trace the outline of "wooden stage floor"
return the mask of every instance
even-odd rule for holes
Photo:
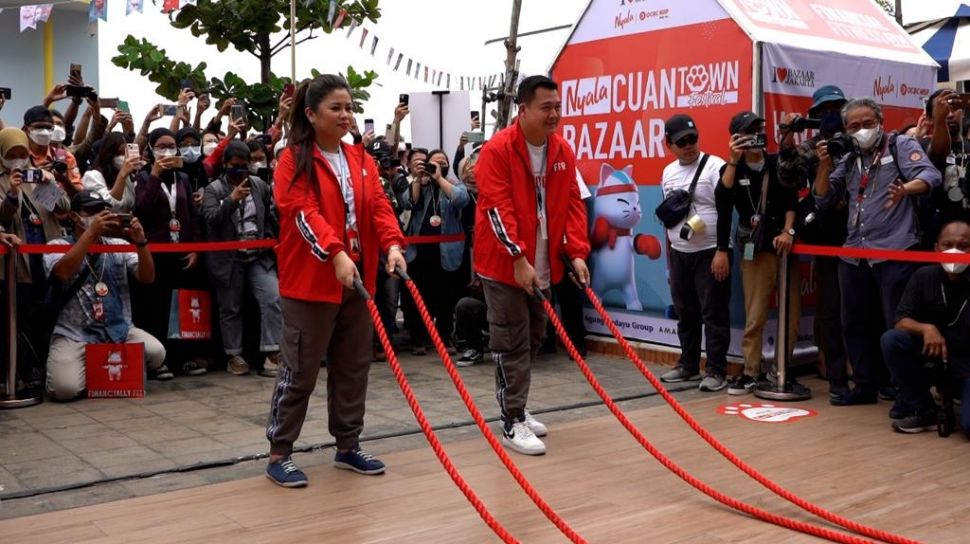
[[[268,543],[272,542],[411,543],[498,542],[440,467],[430,448],[384,454],[388,474],[368,478],[322,465],[309,468],[310,487],[298,491],[280,488],[261,477],[0,522],[0,541],[7,543]],[[819,415],[782,424],[760,423],[717,413],[718,406],[739,402],[756,403],[756,398],[717,395],[690,403],[689,410],[741,456],[770,477],[801,496],[849,518],[928,543],[969,542],[970,443],[958,433],[944,440],[931,433],[907,436],[891,432],[886,414],[890,404],[833,409],[823,397],[793,406],[815,409]],[[713,502],[662,468],[609,415],[553,426],[546,440],[549,453],[542,457],[512,456],[547,501],[589,542],[714,543],[806,543],[818,540],[752,519]],[[631,419],[660,449],[713,486],[762,508],[808,521],[814,518],[760,487],[711,450],[666,405],[630,413]],[[523,543],[567,542],[517,486],[482,438],[446,444],[456,464],[497,518]]]

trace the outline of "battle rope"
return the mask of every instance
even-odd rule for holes
[[[705,429],[687,411],[666,389],[636,354],[629,342],[625,339],[593,290],[588,286],[583,286],[586,294],[595,309],[629,358],[660,395],[691,428],[710,445],[739,469],[771,491],[806,511],[858,534],[893,544],[919,544],[913,540],[858,523],[838,515],[805,500],[777,484],[742,460],[725,445],[718,440]],[[571,262],[567,264],[573,274]]]
[[[373,324],[387,356],[387,360],[400,388],[424,434],[440,462],[455,484],[462,492],[484,521],[502,541],[509,544],[520,542],[498,522],[460,474],[445,451],[427,419],[400,365],[380,316],[378,308],[372,298],[359,279],[355,279],[355,288],[361,296],[365,298]]]
[[[445,364],[445,368],[453,382],[460,396],[481,432],[514,479],[545,516],[568,538],[575,543],[587,542],[569,526],[544,500],[530,483],[511,459],[490,428],[474,402],[463,381],[436,328],[418,289],[405,272],[398,269],[397,273],[402,279],[409,290],[438,353]]]
[[[722,493],[692,475],[665,455],[654,446],[625,415],[602,386],[569,338],[552,305],[539,289],[535,289],[536,293],[551,321],[558,335],[582,373],[596,393],[625,429],[661,464],[690,485],[712,498],[725,505],[759,519],[782,527],[829,540],[846,544],[872,543],[868,540],[862,539],[854,535],[847,535],[788,518],[765,511]]]

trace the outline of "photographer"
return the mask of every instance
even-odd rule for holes
[[[276,376],[278,369],[282,320],[275,259],[272,249],[212,252],[206,259],[209,276],[217,291],[220,324],[224,352],[229,359],[228,366],[230,373],[241,376],[250,372],[250,366],[243,358],[243,333],[244,287],[248,286],[260,308],[260,352],[267,354],[260,375],[270,377]],[[267,183],[251,174],[251,152],[247,144],[233,140],[223,152],[224,174],[205,188],[202,211],[206,222],[207,240],[216,242],[257,240],[276,237],[278,231],[278,222],[273,209],[271,189]]]
[[[53,245],[71,245],[67,254],[53,253],[44,256],[44,268],[60,288],[53,291],[59,305],[59,314],[51,341],[47,367],[47,393],[57,401],[69,401],[82,397],[85,387],[85,345],[95,343],[144,343],[145,365],[157,375],[171,375],[164,365],[165,349],[157,338],[132,325],[128,278],[129,273],[140,283],[151,284],[155,277],[154,263],[144,231],[136,217],[132,218],[127,228],[120,217],[107,211],[109,205],[95,193],[82,189],[71,201],[74,230],[69,236],[49,242]],[[131,242],[137,246],[137,253],[108,253],[87,255],[91,244],[123,245]]]
[[[400,218],[402,207],[392,185],[392,181],[400,175],[401,164],[396,155],[393,148],[388,144],[383,136],[378,136],[367,149],[368,153],[373,157],[380,170],[380,182],[385,195],[390,203],[396,217]],[[378,271],[375,301],[380,311],[381,318],[388,335],[392,336],[397,332],[396,319],[400,296],[400,287],[398,278],[388,274],[384,266],[381,266]],[[387,357],[383,352],[383,347],[375,335],[374,344],[374,350],[375,360],[382,361]],[[386,257],[381,256],[381,263],[386,265]]]
[[[844,131],[840,108],[847,102],[841,88],[829,84],[814,91],[812,104],[808,111],[809,120],[791,115],[782,124],[783,134],[778,164],[778,175],[783,184],[794,187],[799,191],[809,188],[809,193],[799,201],[796,228],[800,240],[810,244],[839,247],[845,242],[849,207],[839,202],[834,208],[823,214],[817,207],[811,192],[818,169],[819,160],[816,149],[819,142],[831,139]],[[838,278],[838,258],[817,256],[814,259],[814,276],[816,284],[817,301],[814,317],[814,341],[822,355],[830,396],[840,396],[848,391],[847,365],[842,337],[841,306]],[[807,125],[806,121],[817,124],[817,133],[797,146],[793,145],[793,136]]]
[[[50,111],[43,106],[34,106],[25,112],[23,129],[30,141],[30,163],[33,168],[50,171],[61,188],[70,195],[84,188],[74,155],[63,148],[57,148],[51,145],[54,132],[54,118]]]
[[[732,208],[738,211],[737,247],[742,253],[741,270],[746,321],[741,347],[744,358],[744,372],[728,379],[728,395],[750,394],[763,376],[763,331],[770,303],[775,292],[780,258],[787,258],[795,237],[794,225],[796,217],[797,195],[794,188],[780,183],[777,167],[778,155],[765,153],[764,119],[751,112],[740,112],[730,122],[730,159],[721,169],[721,183],[716,191],[717,221],[717,248],[728,248],[731,236]],[[800,284],[797,266],[792,266],[789,283],[790,311],[789,344],[786,348],[791,353],[797,336],[800,314]],[[792,386],[799,386],[790,378]],[[717,258],[723,262],[726,256]]]
[[[665,121],[665,138],[667,147],[677,159],[665,168],[661,186],[665,200],[677,191],[687,191],[690,195],[690,206],[682,220],[667,231],[672,299],[678,316],[678,334],[681,345],[681,357],[675,368],[661,376],[661,380],[668,383],[698,380],[701,351],[702,327],[706,337],[708,360],[705,375],[699,386],[700,391],[718,391],[726,387],[727,353],[730,342],[729,306],[730,300],[730,246],[717,247],[718,212],[715,205],[715,192],[720,180],[720,171],[725,162],[718,157],[704,154],[699,149],[699,135],[694,121],[688,115],[678,114]]]
[[[449,164],[447,155],[441,149],[429,152],[427,161],[417,166],[418,181],[412,184],[403,203],[404,208],[412,210],[411,220],[405,232],[409,236],[437,236],[464,233],[460,214],[470,201],[468,191],[462,182],[448,180]],[[434,319],[440,336],[449,346],[452,342],[453,316],[458,289],[465,284],[459,271],[464,253],[465,241],[443,243],[413,244],[408,247],[405,256],[417,286],[427,299],[429,310]],[[428,336],[419,320],[412,329],[412,343],[416,346],[421,346]]]
[[[935,238],[937,228],[951,221],[970,219],[970,188],[967,184],[967,170],[970,151],[961,133],[965,114],[964,110],[965,104],[953,90],[939,89],[931,95],[926,105],[926,113],[936,128],[931,137],[920,142],[928,148],[930,159],[943,176],[943,183],[932,192],[932,204],[939,213],[933,225],[927,225],[929,232],[924,232],[924,239]]]
[[[830,210],[845,201],[849,207],[848,234],[844,247],[909,250],[919,243],[915,196],[926,194],[941,183],[941,176],[917,141],[908,136],[884,133],[882,109],[872,98],[857,98],[849,101],[841,111],[846,130],[853,140],[853,149],[836,163],[830,155],[833,150],[832,141],[818,143],[819,168],[814,186],[815,201],[822,211]],[[844,394],[830,399],[832,405],[872,404],[877,402],[880,387],[889,385],[888,374],[878,349],[880,336],[894,322],[897,306],[907,281],[916,269],[914,263],[844,258],[839,262],[839,280],[842,299],[843,336],[856,387]]]

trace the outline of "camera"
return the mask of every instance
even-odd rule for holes
[[[56,160],[51,163],[51,167],[54,172],[58,175],[62,175],[66,174],[68,170],[68,166],[66,162]]]
[[[682,226],[679,235],[682,240],[689,241],[691,240],[694,234],[703,233],[706,228],[706,224],[699,215],[695,214],[688,219]]]
[[[397,168],[401,166],[400,160],[392,147],[386,142],[385,138],[381,136],[376,138],[366,150],[372,156],[382,169]]]
[[[837,161],[843,157],[844,155],[853,150],[855,143],[851,136],[841,132],[826,141],[826,149],[828,153],[833,160]]]
[[[743,149],[764,149],[767,144],[766,139],[766,135],[763,133],[756,133],[758,134],[746,135],[746,140],[740,147]]]
[[[119,222],[123,230],[131,228],[132,218],[133,220],[133,215],[128,213],[119,213],[115,215]]]
[[[808,129],[813,129],[817,130],[821,128],[821,119],[817,119],[802,117],[799,116],[794,119],[791,124],[786,125],[781,123],[780,128],[783,130],[789,130],[795,133],[801,133]]]

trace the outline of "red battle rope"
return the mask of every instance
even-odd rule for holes
[[[587,542],[566,523],[544,500],[525,477],[517,466],[511,459],[490,428],[474,402],[463,381],[436,328],[417,287],[405,273],[398,269],[398,274],[403,280],[410,292],[439,355],[445,364],[445,368],[451,378],[463,401],[481,432],[497,455],[522,489],[550,521],[568,538],[576,544]]]
[[[600,398],[626,430],[656,459],[665,467],[690,485],[712,498],[725,505],[764,521],[789,529],[836,542],[847,544],[872,543],[854,535],[848,535],[788,518],[765,511],[729,496],[710,486],[692,475],[665,455],[651,443],[647,439],[627,417],[604,389],[571,341],[549,300],[536,289],[537,294],[557,333],[570,355],[576,362],[580,370]],[[664,388],[660,387],[657,392],[665,392]]]
[[[585,291],[592,304],[624,351],[626,355],[662,397],[687,424],[702,438],[735,466],[773,492],[812,514],[843,527],[858,534],[893,544],[914,544],[919,542],[858,523],[828,511],[798,496],[777,484],[743,461],[727,447],[702,427],[668,391],[639,358],[613,321],[593,290],[586,285]],[[558,321],[551,312],[550,318]]]
[[[508,544],[520,542],[498,522],[460,474],[445,451],[427,419],[400,365],[380,316],[377,306],[358,278],[355,282],[355,288],[366,300],[370,315],[381,343],[387,355],[388,362],[401,390],[434,452],[447,473],[486,523],[502,541]]]

